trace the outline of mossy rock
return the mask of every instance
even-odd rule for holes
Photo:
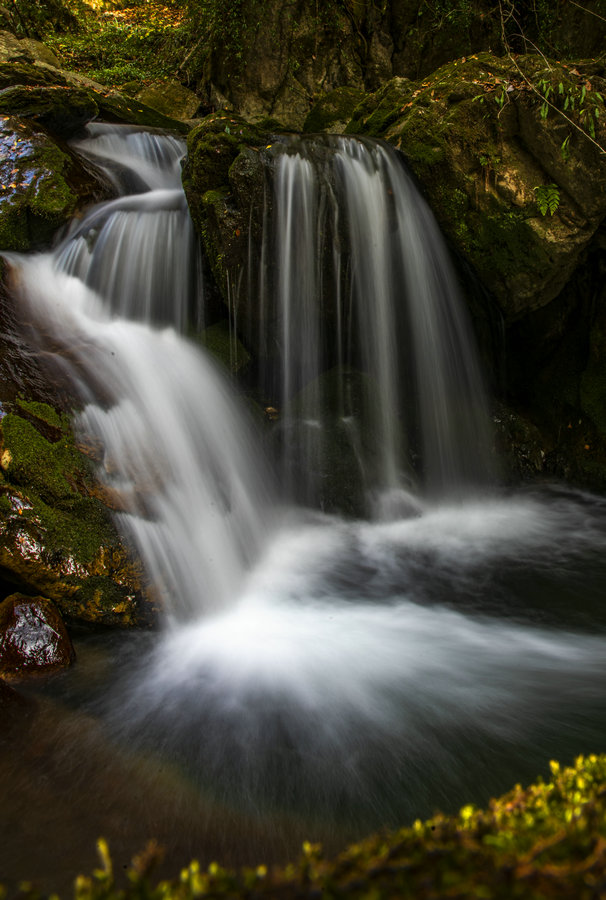
[[[42,403],[20,400],[13,403],[1,422],[0,541],[0,565],[7,576],[55,601],[63,614],[77,620],[123,626],[149,621],[152,616],[150,607],[144,608],[141,570],[115,530],[111,513],[117,502],[97,483],[89,457],[76,445],[67,416]]]
[[[353,87],[344,86],[337,88],[320,98],[316,103],[305,120],[302,130],[307,133],[342,133],[348,125],[354,111],[364,97],[363,91]]]
[[[78,196],[65,179],[72,161],[47,135],[14,118],[0,117],[0,159],[2,190],[0,198],[0,249],[26,251],[49,243],[57,229],[71,218],[77,206]]]
[[[236,266],[244,259],[248,251],[248,204],[242,205],[242,194],[251,195],[263,180],[262,168],[256,166],[253,158],[268,141],[268,135],[236,114],[223,111],[206,117],[188,136],[188,155],[183,172],[183,183],[194,225],[202,240],[213,273],[225,302],[229,302],[228,274],[231,267]]]
[[[99,107],[100,117],[109,122],[131,124],[143,127],[164,129],[173,133],[185,135],[190,131],[190,126],[184,122],[166,115],[134,98],[128,97],[114,91],[107,91],[93,90],[92,95]]]
[[[188,135],[188,156],[184,171],[184,185],[187,194],[194,202],[210,190],[216,190],[227,186],[229,182],[228,175],[230,167],[243,148],[252,147],[259,149],[264,145],[266,136],[261,130],[233,112],[221,111],[205,117]]]
[[[84,125],[99,114],[99,107],[89,91],[79,88],[64,86],[40,86],[36,87],[15,85],[0,90],[0,114],[7,116],[17,116],[22,119],[31,119],[61,139],[69,139]]]
[[[63,74],[56,69],[48,66],[42,66],[31,63],[26,60],[21,59],[13,62],[0,62],[0,90],[14,85],[31,86],[50,86],[55,85],[64,86],[69,84]]]
[[[24,251],[43,248],[50,244],[57,230],[69,221],[79,206],[102,198],[107,190],[89,168],[82,165],[68,150],[61,147],[45,132],[31,124],[14,117],[0,116],[0,252],[9,250]]]
[[[184,120],[190,120],[196,116],[201,105],[201,100],[195,93],[182,85],[178,82],[170,80],[166,80],[141,87],[135,94],[136,99],[142,103],[173,119]]]
[[[498,301],[508,323],[552,301],[570,278],[606,212],[606,159],[589,140],[573,130],[567,143],[568,155],[565,159],[560,149],[570,130],[554,109],[546,117],[540,92],[550,87],[554,108],[581,94],[586,77],[582,63],[564,65],[529,56],[512,61],[482,53],[446,64],[421,82],[395,78],[358,106],[346,131],[385,138],[399,148],[422,186],[448,239]],[[555,183],[559,206],[553,215],[541,216],[535,188]],[[598,116],[593,127],[599,140],[606,141],[606,129]],[[594,103],[598,113],[606,114],[603,100],[596,93]],[[601,84],[598,76],[592,76],[598,88]]]

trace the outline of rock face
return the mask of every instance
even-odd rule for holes
[[[358,107],[346,131],[382,137],[399,147],[421,184],[450,243],[482,285],[487,299],[494,301],[501,324],[501,358],[493,357],[493,372],[500,369],[502,397],[542,432],[544,471],[596,488],[606,487],[606,397],[600,361],[604,353],[603,311],[604,225],[606,214],[606,129],[604,125],[606,86],[604,67],[593,63],[546,64],[540,57],[499,59],[487,53],[446,65],[420,83],[395,78]],[[487,333],[486,323],[479,323],[480,333]],[[551,209],[547,208],[548,197],[555,199]],[[488,317],[488,307],[478,315]]]
[[[141,568],[117,532],[112,518],[118,502],[97,481],[92,471],[97,448],[77,446],[71,430],[69,415],[76,404],[71,387],[45,365],[39,335],[32,334],[9,285],[9,267],[4,260],[0,261],[0,574],[3,586],[14,585],[52,600],[68,619],[122,627],[151,623],[156,613],[145,587]],[[57,62],[38,41],[22,40],[0,31],[0,132],[2,188],[0,192],[0,251],[27,251],[48,248],[56,232],[82,207],[109,197],[113,189],[93,166],[76,157],[65,142],[93,117],[152,126],[168,126],[177,133],[188,128],[135,100],[124,97],[55,67]]]
[[[45,404],[19,400],[9,405],[12,411],[5,414],[1,421],[0,488],[0,567],[5,577],[39,591],[55,602],[64,615],[76,620],[125,626],[149,621],[153,614],[143,601],[141,570],[116,533],[111,518],[113,499],[104,493],[94,478],[90,460],[75,444],[67,418]]]
[[[598,92],[606,86],[603,77],[592,70],[581,73],[572,65],[547,67],[539,57],[520,57],[515,63],[486,54],[444,65],[421,83],[396,78],[360,105],[346,131],[382,137],[398,147],[419,179],[448,238],[473,267],[485,287],[495,296],[508,323],[548,304],[561,293],[588,248],[606,213],[606,158],[589,136],[583,136],[555,109],[545,110],[541,85],[547,85],[559,106],[580,97],[589,82],[594,96],[584,99],[591,112],[592,126],[598,140],[606,134],[600,115],[605,105]],[[552,183],[557,191],[557,207],[552,214],[541,214],[541,195]]]
[[[7,680],[13,680],[34,674],[44,674],[67,667],[75,660],[75,654],[72,644],[58,610],[51,601],[43,597],[30,597],[16,593],[5,599],[0,605],[0,676]]]
[[[325,94],[342,87],[374,91],[393,76],[421,79],[452,59],[487,50],[503,52],[503,34],[515,52],[524,53],[527,47],[538,46],[543,52],[559,58],[600,56],[606,33],[606,26],[598,8],[592,1],[581,5],[563,4],[541,10],[539,16],[531,4],[517,3],[513,14],[502,22],[497,7],[486,0],[426,3],[419,0],[394,0],[378,3],[373,0],[328,0],[320,5],[314,0],[270,0],[262,5],[245,0],[236,4],[192,0],[189,7],[199,34],[205,36],[190,53],[189,74],[214,108],[230,107],[251,119],[274,115],[290,128],[300,130],[311,107]]]
[[[606,155],[598,145],[606,146],[605,69],[595,63],[547,63],[541,57],[500,58],[486,52],[449,63],[421,81],[396,77],[358,104],[345,132],[386,139],[398,148],[415,175],[459,261],[461,279],[477,287],[466,292],[496,393],[513,408],[517,431],[535,434],[532,466],[521,460],[519,471],[561,476],[598,489],[606,484],[606,385],[602,372],[605,325],[602,309],[606,205]],[[264,178],[261,157],[277,135],[249,126],[233,113],[216,113],[191,133],[185,184],[193,214],[225,301],[237,320],[240,336],[249,350],[257,345],[254,275],[247,272],[249,246],[257,247],[259,223],[248,210],[263,203]],[[341,116],[326,95],[308,115],[309,130],[331,130]]]

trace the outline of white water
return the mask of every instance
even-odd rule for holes
[[[438,238],[421,213],[421,238],[402,208],[418,204],[378,149],[361,151],[355,143],[341,145],[338,158],[347,197],[372,156],[388,169],[398,240],[385,257],[385,213],[364,212],[379,192],[377,169],[360,176],[366,185],[338,216],[370,220],[381,240],[370,262],[357,261],[351,280],[352,305],[382,283],[381,265],[399,267],[398,247],[410,239],[415,249],[401,276],[412,280],[420,308],[407,314],[423,349],[416,363],[428,436],[433,497],[411,497],[405,516],[392,514],[389,521],[351,521],[298,510],[277,514],[258,446],[229,387],[201,351],[171,328],[153,326],[169,317],[170,299],[162,292],[147,304],[145,272],[166,266],[175,280],[175,325],[181,322],[193,288],[179,279],[197,269],[195,260],[182,261],[181,239],[156,237],[161,226],[174,236],[170,215],[159,227],[152,209],[178,214],[177,232],[188,231],[174,171],[149,182],[149,191],[92,211],[53,254],[13,260],[22,294],[43,334],[52,336],[86,406],[75,425],[106,448],[102,475],[123,500],[119,523],[126,527],[175,620],[103,703],[105,720],[117,740],[181,765],[194,787],[251,815],[275,821],[275,832],[292,833],[294,842],[333,829],[348,835],[487,796],[544,769],[549,757],[605,749],[606,618],[601,610],[605,578],[606,511],[600,498],[554,490],[523,495],[435,499],[435,485],[470,480],[478,464],[465,468],[477,410],[464,412],[477,375],[461,357],[459,313],[449,306],[448,272],[443,250],[427,259]],[[304,188],[295,179],[314,168],[301,156],[283,155],[284,186],[283,216],[303,208],[300,254],[285,248],[279,267],[280,292],[289,297],[283,333],[285,358],[315,369],[314,347],[299,355],[290,334],[314,336],[317,320],[305,312],[317,283],[304,276],[313,258],[316,181]],[[395,405],[399,385],[391,385],[400,344],[390,317],[366,322],[360,308],[358,327],[369,334],[368,365],[385,337],[385,359],[373,374]],[[386,477],[383,487],[400,489],[396,444],[384,411],[375,420],[395,475]],[[132,308],[115,267],[115,235],[129,243],[117,266],[135,286]],[[125,131],[104,128],[102,148],[113,157]],[[363,256],[365,238],[352,238],[356,257]],[[297,369],[287,365],[283,377],[298,379]],[[446,364],[440,361],[439,344],[446,340]],[[439,302],[432,295],[435,280],[441,284]]]
[[[206,355],[180,334],[196,296],[199,265],[191,225],[180,184],[180,165],[183,148],[175,139],[107,126],[89,126],[90,137],[78,146],[94,157],[117,159],[127,172],[145,178],[144,192],[102,204],[90,211],[53,252],[13,261],[21,297],[33,312],[40,333],[59,347],[57,362],[70,376],[78,393],[87,402],[74,421],[75,429],[100,442],[104,452],[100,475],[117,497],[119,523],[138,549],[159,598],[169,614],[191,616],[230,605],[248,566],[263,545],[268,492],[261,454],[245,415],[226,382]],[[169,320],[170,328],[153,327]]]
[[[273,217],[265,227],[261,257],[270,260],[267,277],[262,280],[263,303],[275,312],[282,355],[268,364],[282,368],[278,402],[286,431],[295,429],[296,442],[283,441],[283,467],[295,483],[293,494],[313,501],[318,468],[331,468],[325,461],[327,430],[348,434],[368,496],[385,495],[387,511],[398,491],[420,483],[425,494],[463,496],[487,483],[493,468],[490,460],[487,405],[472,334],[456,285],[456,278],[433,216],[394,152],[383,144],[340,138],[290,139],[274,144],[268,155],[274,168]],[[362,373],[367,387],[348,399],[351,368]],[[261,333],[257,353],[263,361],[267,336]],[[322,375],[331,368],[330,381]]]

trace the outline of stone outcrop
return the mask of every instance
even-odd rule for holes
[[[548,63],[538,56],[509,59],[483,53],[449,63],[421,81],[396,77],[359,102],[345,131],[388,140],[401,152],[424,192],[455,254],[495,393],[511,407],[516,433],[534,433],[532,465],[521,459],[520,472],[561,476],[596,488],[606,485],[606,385],[602,376],[604,330],[601,295],[606,209],[606,155],[598,145],[606,146],[605,73],[596,63]],[[225,301],[237,321],[241,338],[249,349],[257,345],[254,275],[247,271],[249,246],[258,246],[260,221],[248,211],[264,202],[263,156],[276,136],[276,123],[262,123],[254,129],[234,113],[223,112],[207,117],[190,136],[185,185],[194,218]],[[334,105],[328,93],[307,116],[311,131],[341,129],[337,90]],[[546,198],[556,199],[549,209]]]
[[[481,286],[481,304],[468,293],[481,341],[491,340],[493,382],[496,392],[514,408],[518,424],[526,417],[529,430],[538,428],[544,446],[532,454],[539,471],[598,489],[606,487],[606,392],[601,363],[605,352],[603,320],[604,223],[606,216],[606,129],[604,125],[605,67],[593,62],[558,64],[534,56],[511,59],[482,54],[447,64],[419,83],[395,78],[359,105],[346,131],[384,138],[400,149],[422,187],[449,242],[463,264],[461,275],[469,287],[470,272]]]
[[[538,46],[543,52],[559,58],[600,56],[606,36],[606,23],[593,2],[542,7],[538,16],[531,5],[518,3],[514,14],[501,21],[498,8],[487,0],[429,3],[418,0],[395,0],[379,3],[368,0],[333,0],[320,4],[312,0],[274,0],[262,4],[247,2],[226,5],[219,2],[203,3],[194,1],[189,5],[199,39],[190,51],[185,68],[212,108],[232,108],[250,119],[272,115],[294,129],[300,130],[312,106],[326,94],[343,87],[374,91],[395,75],[417,80],[430,74],[448,61],[482,51],[504,52],[504,38],[514,52],[523,53]]]

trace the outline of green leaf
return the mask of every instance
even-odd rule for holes
[[[560,194],[558,186],[552,183],[548,185],[537,186],[534,188],[537,204],[540,212],[544,217],[548,213],[553,216],[560,204]]]

